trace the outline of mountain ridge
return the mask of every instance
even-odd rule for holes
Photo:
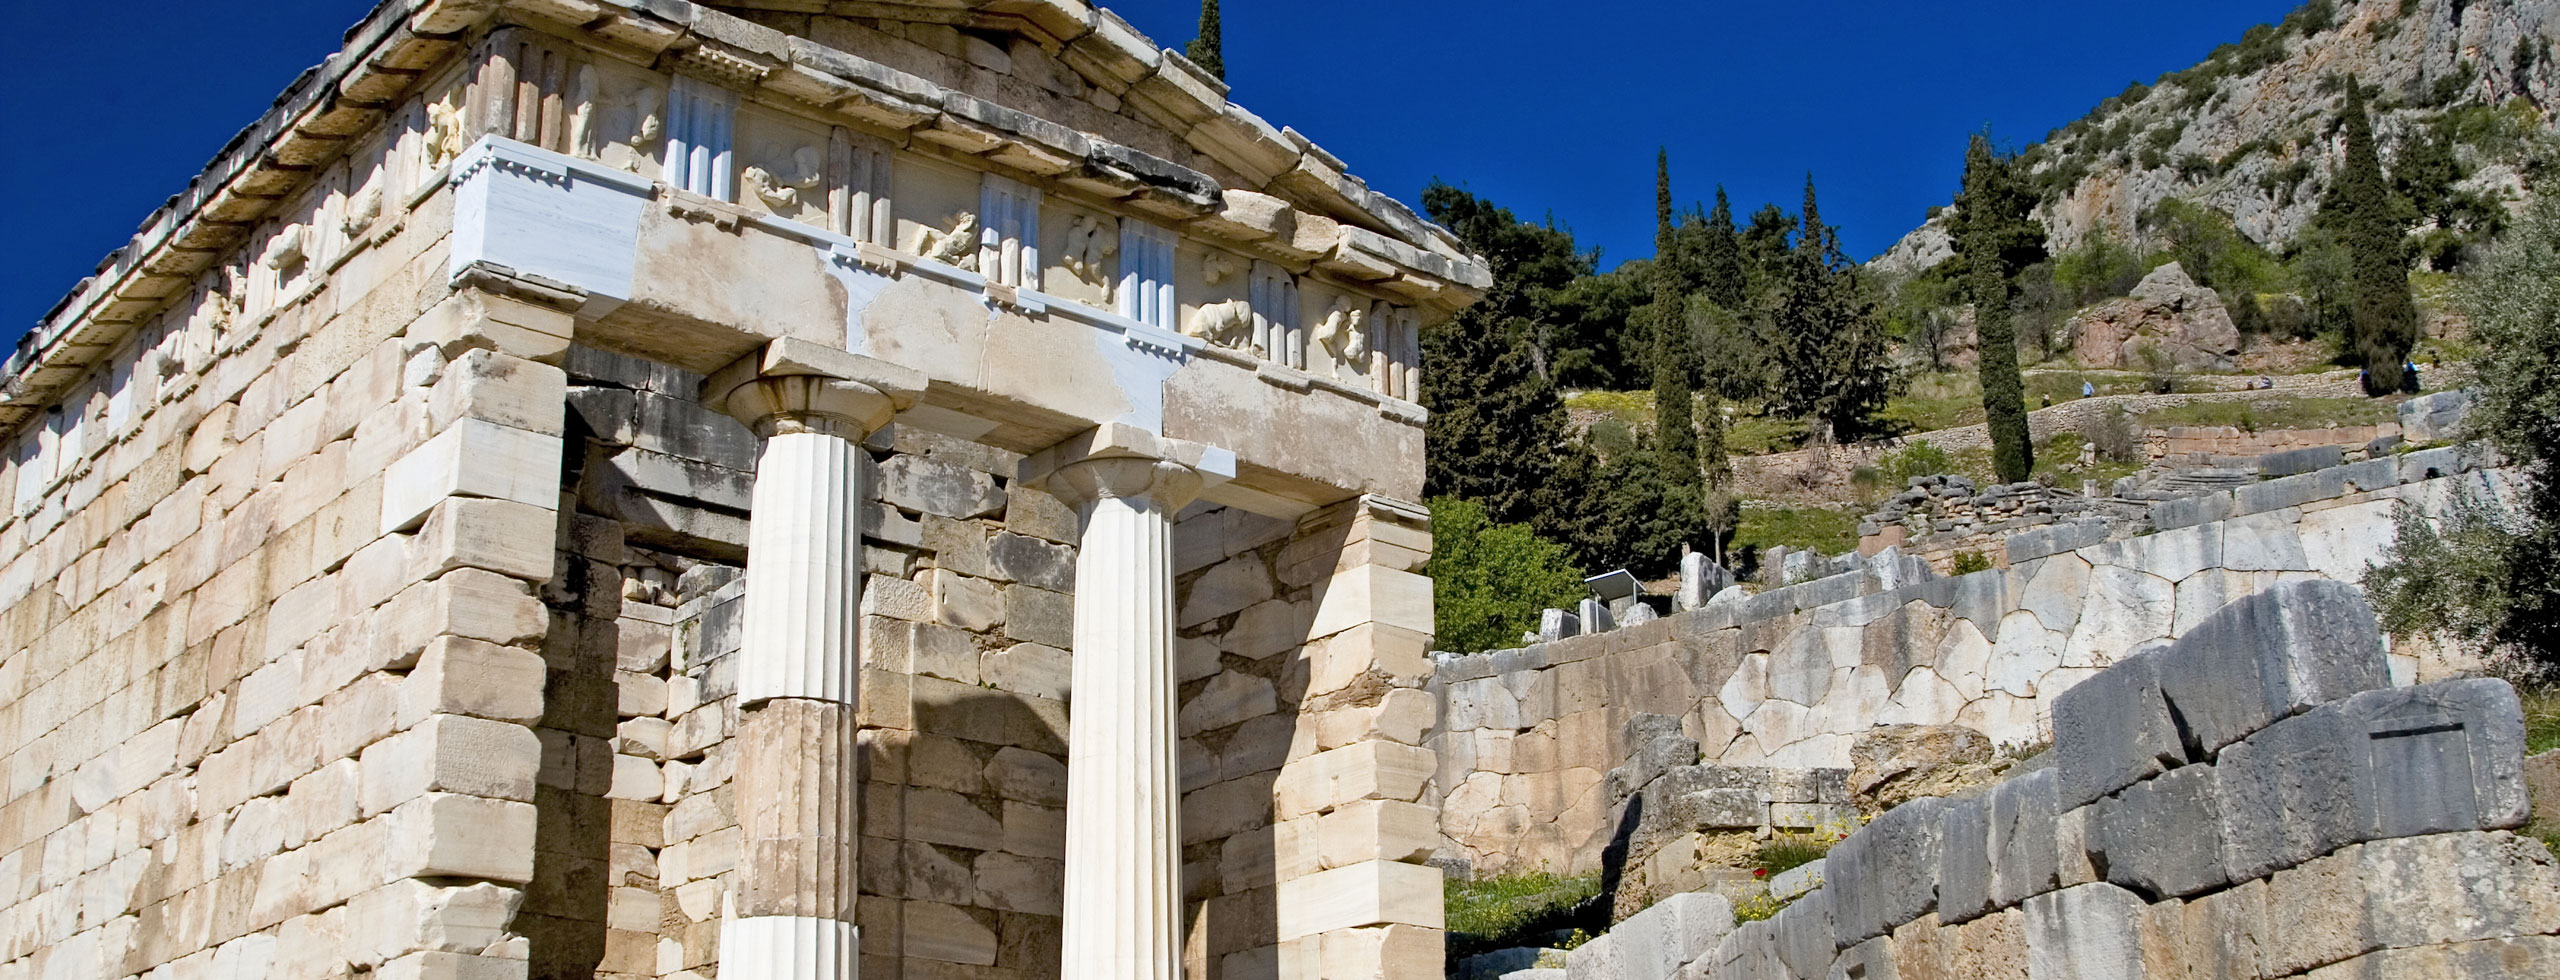
[[[2284,245],[2306,228],[2345,151],[2334,123],[2347,76],[2380,95],[2373,123],[2391,161],[2406,139],[2435,127],[2450,133],[2464,173],[2461,190],[2513,199],[2523,196],[2522,163],[2533,138],[2552,132],[2560,75],[2552,50],[2560,37],[2560,0],[2312,0],[2278,24],[2257,26],[2194,66],[2138,83],[2020,152],[2041,193],[2037,212],[2057,252],[2079,245],[2101,229],[2140,233],[2141,218],[2164,200],[2181,198],[2228,216],[2240,233],[2263,245]],[[1926,270],[1952,254],[1944,207],[1868,263],[1876,271],[1902,276]]]

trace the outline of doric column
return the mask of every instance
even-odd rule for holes
[[[763,439],[750,504],[744,623],[738,670],[737,772],[733,786],[743,850],[721,937],[720,975],[765,980],[852,980],[858,974],[856,734],[859,658],[856,646],[862,565],[860,443],[920,393],[925,379],[915,371],[804,342],[783,339],[712,376],[705,399],[750,426]]]
[[[1176,621],[1171,530],[1174,515],[1209,483],[1233,475],[1233,454],[1111,423],[1025,461],[1022,475],[1077,507],[1081,526],[1075,588],[1063,911],[1063,980],[1181,980],[1182,894],[1176,753],[1174,654]]]

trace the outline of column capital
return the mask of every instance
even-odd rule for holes
[[[792,432],[814,432],[859,441],[888,423],[897,412],[914,405],[928,383],[922,372],[873,358],[793,338],[774,340],[711,375],[704,388],[705,404],[734,417],[763,437]]]
[[[1234,452],[1189,441],[1169,438],[1135,426],[1113,422],[1088,430],[1023,460],[1017,471],[1018,480],[1053,494],[1079,507],[1098,499],[1148,497],[1170,512],[1185,506],[1203,490],[1232,478],[1235,472]]]

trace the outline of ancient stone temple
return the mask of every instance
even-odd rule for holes
[[[1440,832],[1431,753],[1429,537],[1420,498],[1419,332],[1490,284],[1479,262],[1305,138],[1229,102],[1219,81],[1085,1],[386,0],[40,324],[6,365],[0,603],[0,977],[743,978],[1430,978],[1442,974]]]

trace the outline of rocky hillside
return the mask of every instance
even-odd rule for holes
[[[2135,232],[2141,216],[2163,200],[2180,197],[2228,214],[2242,233],[2263,244],[2287,243],[2308,224],[2344,148],[2335,124],[2345,77],[2352,76],[2377,93],[2375,124],[2389,165],[2412,135],[2450,133],[2465,188],[2493,195],[2520,193],[2519,167],[2537,137],[2553,128],[2549,110],[2560,97],[2560,63],[2554,63],[2554,39],[2560,37],[2560,0],[2314,0],[2279,24],[2258,26],[2196,66],[2136,85],[2024,152],[2044,194],[2041,215],[2058,249],[2072,247],[2101,228]],[[1874,261],[1878,270],[1898,274],[1929,268],[1951,252],[1941,212]]]

